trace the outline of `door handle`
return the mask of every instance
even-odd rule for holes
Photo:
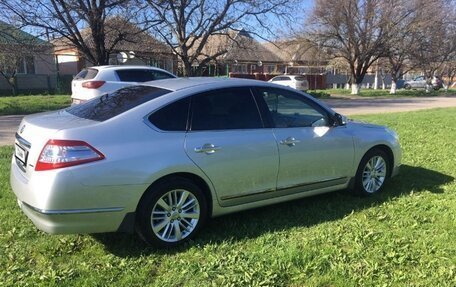
[[[282,140],[281,139],[280,144],[289,146],[292,147],[290,146],[295,146],[297,142],[298,143],[301,142],[293,137],[289,137],[284,140]]]
[[[194,148],[194,151],[197,153],[213,154],[216,151],[221,149],[221,147],[213,145],[214,144],[205,143],[202,147],[198,147]]]

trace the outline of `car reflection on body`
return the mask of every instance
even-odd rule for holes
[[[397,135],[386,127],[350,121],[306,94],[292,89],[264,82],[238,79],[181,78],[154,81],[142,85],[121,89],[113,93],[63,110],[27,116],[23,120],[16,135],[16,152],[12,159],[11,176],[12,188],[23,211],[39,229],[49,233],[87,233],[125,231],[130,232],[137,230],[142,238],[153,245],[174,246],[192,237],[204,223],[207,218],[346,188],[365,195],[380,192],[388,178],[397,173],[402,158]]]

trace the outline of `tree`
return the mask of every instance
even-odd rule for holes
[[[121,15],[125,20],[137,19],[141,9],[141,5],[130,5],[131,0],[89,0],[85,1],[77,0],[0,0],[0,15],[7,19],[11,19],[18,26],[33,29],[41,36],[49,36],[50,34],[57,37],[61,37],[81,52],[87,60],[96,65],[108,64],[109,60],[109,55],[115,48],[116,44],[126,38],[128,31],[125,29],[118,29],[116,34],[111,33],[109,43],[105,37],[106,20],[112,16]],[[90,36],[85,35],[81,31],[86,27],[90,32]]]
[[[0,76],[4,78],[10,87],[13,95],[17,94],[16,74],[23,66],[30,62],[33,62],[34,57],[40,57],[41,54],[44,54],[50,50],[51,45],[44,41],[20,30],[1,21],[0,22]]]
[[[352,94],[358,94],[362,81],[370,66],[379,58],[386,55],[388,44],[398,25],[409,11],[404,15],[392,13],[395,11],[395,3],[401,1],[381,0],[317,0],[310,21],[310,34],[313,41],[323,48],[329,49],[334,57],[344,58],[350,66]],[[397,15],[397,17],[390,17],[393,15]]]
[[[423,12],[422,21],[417,22],[417,27],[415,33],[415,40],[417,47],[410,50],[410,56],[415,66],[423,72],[428,82],[427,91],[432,87],[430,83],[433,76],[439,75],[442,76],[447,70],[451,76],[456,55],[456,9],[452,0],[435,0],[431,1],[417,0],[417,5],[419,5]]]
[[[402,1],[395,4],[394,17],[405,15],[398,23],[395,33],[391,33],[391,38],[388,44],[386,55],[388,62],[386,68],[391,76],[392,82],[390,92],[390,94],[395,94],[397,89],[397,81],[403,77],[407,73],[414,68],[414,63],[412,60],[412,51],[420,48],[419,47],[420,37],[419,32],[421,28],[426,22],[424,10],[425,12],[428,8],[427,3],[422,3],[425,5],[420,8],[418,1]]]
[[[149,22],[152,31],[162,39],[172,50],[182,63],[184,76],[200,75],[205,65],[226,53],[226,49],[219,49],[209,53],[202,53],[209,37],[221,34],[231,36],[230,30],[239,31],[243,29],[258,36],[261,32],[272,33],[270,17],[286,18],[289,14],[289,8],[293,5],[293,1],[283,0],[271,0],[267,1],[257,0],[226,0],[222,1],[212,0],[147,0],[149,13]]]

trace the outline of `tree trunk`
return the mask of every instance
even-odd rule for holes
[[[378,81],[378,72],[376,69],[375,75],[373,87],[374,90],[377,90],[379,86]]]
[[[351,91],[352,89],[351,94],[354,95],[358,95],[360,91],[361,84],[353,83],[351,85]]]
[[[397,84],[396,80],[392,80],[391,88],[390,90],[390,94],[396,94],[397,88]]]
[[[181,76],[185,77],[189,77],[193,76],[193,72],[191,63],[190,63],[187,61],[183,60],[182,63],[183,61],[183,75]]]
[[[12,95],[15,96],[17,95],[17,81],[15,73],[10,77],[2,72],[0,72],[0,73],[6,81],[10,87],[11,89]]]

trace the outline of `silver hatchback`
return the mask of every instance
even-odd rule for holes
[[[192,237],[204,223],[207,218],[350,187],[359,194],[372,194],[380,191],[389,177],[397,173],[401,160],[401,151],[396,133],[382,126],[350,121],[304,93],[289,88],[258,81],[228,79],[197,78],[161,80],[119,90],[115,92],[63,110],[33,115],[24,118],[16,135],[15,150],[11,167],[11,184],[21,209],[39,229],[49,233],[89,233],[137,230],[142,238],[153,245],[174,246]]]

